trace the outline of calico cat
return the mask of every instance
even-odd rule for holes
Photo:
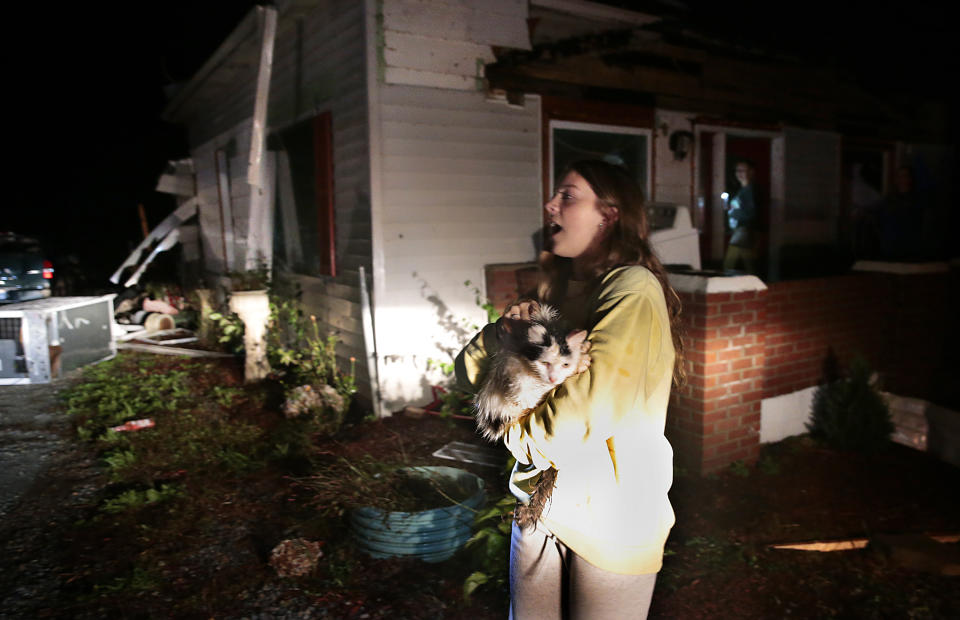
[[[540,402],[547,393],[572,375],[585,370],[589,363],[587,332],[583,330],[567,331],[563,326],[557,311],[548,304],[533,308],[529,321],[502,317],[497,324],[500,348],[491,358],[490,367],[475,400],[477,426],[486,439],[496,442],[502,438],[507,428]],[[515,515],[517,523],[522,527],[535,524],[552,492],[556,477],[556,469],[550,468],[542,473],[528,505],[518,505]]]

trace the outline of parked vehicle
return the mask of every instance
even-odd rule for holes
[[[52,263],[47,258],[37,240],[9,232],[0,232],[0,303],[10,303],[50,297],[54,271]]]

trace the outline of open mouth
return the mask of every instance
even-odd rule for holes
[[[562,226],[561,226],[555,222],[549,222],[547,226],[547,232],[549,236],[553,236],[563,230]]]

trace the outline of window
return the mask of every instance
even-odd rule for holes
[[[651,130],[642,128],[553,120],[550,124],[550,191],[559,181],[559,176],[568,164],[581,159],[601,159],[625,167],[637,181],[642,189],[645,197],[649,196],[650,180],[650,168]]]
[[[277,149],[277,219],[275,246],[275,256],[284,260],[288,269],[309,275],[336,275],[333,159],[332,140],[332,114],[325,112],[313,118],[295,125],[275,135],[271,144]]]

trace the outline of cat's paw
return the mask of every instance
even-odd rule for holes
[[[576,371],[577,374],[581,373],[587,370],[590,366],[592,361],[590,355],[587,353],[582,353],[580,357]]]

